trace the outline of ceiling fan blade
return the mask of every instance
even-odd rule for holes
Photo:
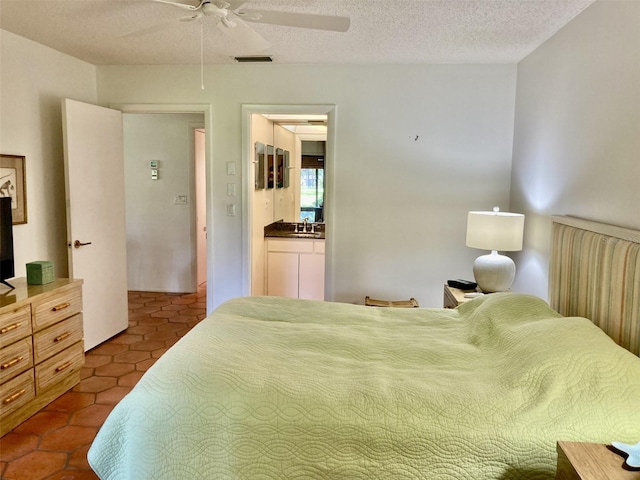
[[[293,13],[287,12],[245,9],[235,12],[239,17],[246,21],[252,22],[303,28],[342,32],[346,32],[350,26],[350,19],[346,17],[322,15]]]
[[[175,6],[184,9],[193,11],[196,10],[200,9],[200,8],[204,2],[205,1],[201,1],[199,5],[197,6],[190,5],[182,3],[175,2],[167,0],[149,0],[157,3],[161,3]]]
[[[234,49],[236,50],[235,54],[244,54],[261,52],[269,48],[272,45],[243,21],[233,12],[229,12],[233,17],[229,19],[232,26],[221,22],[217,25],[223,32],[233,43]]]

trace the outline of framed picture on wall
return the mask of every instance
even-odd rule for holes
[[[27,223],[26,193],[25,165],[25,156],[10,155],[0,154],[0,197],[11,197],[12,224],[23,224]]]

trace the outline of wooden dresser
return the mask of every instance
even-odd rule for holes
[[[0,290],[0,436],[4,435],[75,385],[80,382],[80,370],[84,364],[82,305],[82,280],[58,279],[46,285],[27,285],[26,279],[13,279],[10,283],[17,288],[10,291]]]
[[[571,442],[557,442],[557,449],[558,455],[556,480],[640,480],[640,470],[624,468],[624,455],[615,453],[603,444]]]

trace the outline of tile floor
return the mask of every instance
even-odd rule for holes
[[[126,395],[150,366],[170,347],[206,316],[206,289],[203,284],[195,294],[173,294],[138,292],[129,292],[129,328],[125,331],[87,353],[79,384],[9,433],[0,439],[0,480],[75,480],[98,479],[86,461],[86,454],[98,430],[116,403]]]

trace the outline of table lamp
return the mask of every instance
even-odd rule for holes
[[[499,254],[498,251],[518,251],[522,249],[524,220],[524,215],[514,213],[500,212],[498,207],[494,207],[493,212],[481,211],[472,211],[468,213],[466,243],[468,247],[486,250],[491,250],[490,254],[480,256],[474,261],[473,271],[476,282],[483,292],[489,293],[509,290],[515,276],[515,264],[512,259],[504,255]]]

